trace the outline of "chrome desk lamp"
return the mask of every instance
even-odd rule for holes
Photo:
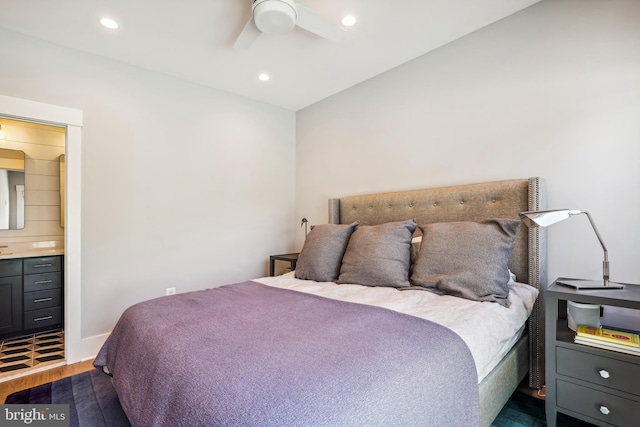
[[[592,218],[588,212],[577,210],[562,209],[560,210],[534,211],[522,212],[519,215],[523,222],[529,227],[546,227],[569,218],[571,216],[582,214],[586,215],[604,251],[603,272],[603,279],[594,281],[586,280],[561,280],[557,282],[578,289],[603,289],[607,290],[620,289],[625,287],[621,284],[609,281],[609,269],[608,252],[599,232]]]

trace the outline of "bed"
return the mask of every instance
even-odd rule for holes
[[[539,389],[544,383],[543,291],[540,279],[545,277],[544,237],[537,228],[518,227],[518,212],[544,209],[544,187],[540,177],[397,192],[344,197],[329,200],[329,222],[311,229],[294,273],[142,302],[125,311],[94,363],[111,376],[122,405],[133,425],[489,425],[528,373],[530,388]],[[470,248],[468,236],[498,236],[501,255],[475,265],[471,279],[467,271],[451,280],[431,261],[441,255],[441,265],[461,266],[434,242],[447,242],[469,252],[467,263],[483,252]],[[500,288],[486,291],[484,284],[470,294],[457,285],[479,277],[476,268],[500,280]],[[499,329],[511,312],[521,323]],[[462,230],[464,238],[451,239],[451,230]],[[496,262],[509,268],[486,268]],[[499,347],[498,353],[485,353],[485,349]],[[485,327],[495,317],[499,326]],[[467,329],[471,325],[482,325],[477,331]],[[382,247],[386,257],[377,258]],[[325,251],[330,246],[343,250]],[[493,338],[502,344],[489,344]]]

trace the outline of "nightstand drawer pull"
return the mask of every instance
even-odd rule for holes
[[[47,320],[49,320],[53,318],[53,316],[49,315],[50,316],[45,316],[37,318],[34,318],[33,321],[36,322]]]
[[[601,405],[599,409],[600,413],[604,415],[609,415],[610,413],[610,411],[608,407],[603,405]]]
[[[48,280],[34,281],[33,283],[37,285],[44,284],[52,283],[54,281],[50,279]]]
[[[605,379],[611,378],[610,377],[610,373],[607,371],[603,369],[599,371],[600,376]]]
[[[33,265],[33,268],[37,268],[50,267],[54,264],[51,263],[48,263],[44,264],[37,264]]]
[[[54,299],[52,297],[48,297],[46,298],[34,299],[33,302],[36,303],[51,301]]]

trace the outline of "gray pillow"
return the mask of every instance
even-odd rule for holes
[[[343,258],[337,284],[358,284],[370,286],[385,286],[399,288],[410,286],[409,280],[410,256],[412,235],[416,227],[416,223],[413,219],[408,221],[394,222],[373,226],[358,226],[352,235]]]
[[[295,273],[295,277],[299,279],[327,282],[334,282],[338,278],[341,264],[349,239],[359,222],[355,222],[349,225],[325,224],[314,226],[307,236],[297,261]]]
[[[481,222],[460,222],[438,223],[421,226],[423,235],[419,253],[412,270],[411,284],[438,294],[446,294],[477,301],[490,301],[508,307],[508,283],[510,278],[508,267],[516,232],[520,221],[508,219],[495,219]]]

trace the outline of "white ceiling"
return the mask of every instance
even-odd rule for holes
[[[292,33],[276,36],[263,35],[247,50],[233,49],[232,45],[250,16],[251,0],[0,0],[0,26],[24,34],[193,82],[296,111],[397,66],[536,3],[541,0],[299,0],[302,4],[320,13],[338,25],[343,15],[352,14],[359,20],[338,43],[330,42],[296,27]],[[98,25],[98,19],[106,14],[120,22],[120,30],[108,30]],[[260,72],[268,72],[272,79],[263,83],[256,78]]]

